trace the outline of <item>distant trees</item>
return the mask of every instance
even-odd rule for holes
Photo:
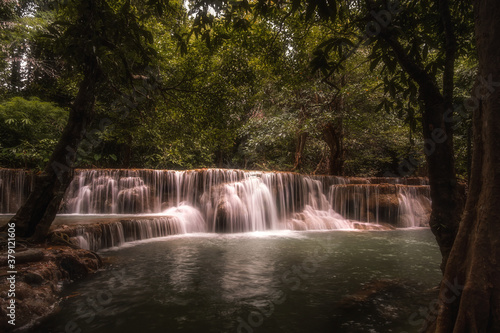
[[[318,41],[327,38],[332,31],[313,22],[303,22],[300,17],[278,10],[264,20],[255,16],[253,25],[240,20],[229,26],[220,18],[211,20],[211,32],[191,27],[193,20],[184,8],[171,3],[175,15],[151,16],[141,24],[155,42],[149,45],[152,57],[147,61],[154,81],[146,82],[130,78],[131,69],[119,69],[116,62],[108,65],[110,74],[103,75],[103,81],[112,83],[98,92],[98,99],[89,128],[99,129],[91,143],[76,150],[74,165],[84,167],[140,167],[181,169],[213,166],[355,175],[382,175],[387,171],[397,173],[398,160],[413,152],[414,143],[408,140],[409,127],[388,113],[389,122],[370,122],[373,117],[387,118],[376,108],[384,99],[378,68],[367,76],[368,64],[358,66],[359,57],[347,65],[344,87],[338,77],[336,83],[325,85],[319,73],[311,74],[310,61]],[[58,15],[64,19],[64,6],[53,8],[48,2],[24,1],[22,12],[32,12],[27,18],[13,13],[11,19],[24,22],[18,26],[17,40],[28,44],[31,68],[23,80],[21,91],[12,94],[54,102],[69,110],[77,94],[81,71],[76,70],[78,59],[63,48],[65,37],[70,44],[70,34],[62,35],[61,25],[51,25]],[[3,147],[4,155],[15,156],[17,147],[5,141]],[[9,88],[10,56],[6,50],[6,61],[4,86]],[[23,165],[43,169],[46,156]],[[378,145],[363,145],[360,136],[379,141]],[[116,52],[115,58],[130,59],[124,50]],[[124,68],[138,65],[133,55]],[[33,24],[37,26],[28,39],[24,37]],[[47,132],[53,142],[58,140],[57,133]],[[113,124],[102,131],[101,121]],[[4,166],[14,165],[4,158]],[[380,137],[380,133],[386,133],[390,137]],[[373,130],[364,130],[368,124]],[[384,130],[374,128],[385,125]],[[27,68],[24,63],[21,73]]]
[[[263,3],[191,3],[188,10],[181,2],[87,1],[69,1],[56,8],[45,1],[23,1],[21,14],[9,6],[4,15],[14,22],[22,22],[16,38],[2,30],[1,37],[13,40],[17,46],[25,43],[33,66],[13,61],[15,50],[3,49],[4,61],[0,70],[0,77],[6,90],[2,100],[7,104],[11,96],[23,96],[28,101],[50,101],[69,111],[68,124],[59,145],[54,146],[60,132],[42,126],[37,129],[40,140],[33,149],[43,155],[24,160],[23,165],[17,159],[23,133],[13,131],[15,122],[1,124],[8,130],[2,139],[1,164],[44,168],[45,187],[57,180],[55,187],[45,188],[55,196],[52,204],[36,198],[28,202],[40,202],[38,216],[15,217],[30,236],[47,207],[54,207],[47,220],[54,214],[58,196],[63,193],[74,166],[175,168],[234,167],[367,176],[393,174],[404,176],[415,170],[429,169],[436,207],[432,224],[446,255],[457,226],[442,221],[455,221],[459,213],[454,212],[456,179],[453,160],[455,152],[451,141],[453,124],[426,115],[426,105],[443,105],[439,112],[446,112],[458,87],[463,97],[474,65],[471,59],[460,60],[459,88],[453,81],[455,60],[470,50],[470,24],[466,5],[459,3],[449,7],[453,28],[460,33],[455,53],[446,50],[446,32],[438,10],[446,10],[446,2],[403,3],[408,9],[386,16],[385,2],[369,1],[348,6],[314,0],[276,7]],[[461,171],[466,172],[471,149],[460,147]],[[461,143],[466,144],[469,120],[458,125]],[[366,25],[375,22],[381,27],[377,34],[366,34]],[[401,166],[400,160],[405,158],[417,163],[411,170]],[[420,163],[416,156],[431,150],[426,163]],[[18,71],[24,75],[20,86],[13,83]],[[428,29],[433,23],[443,30]],[[355,47],[360,38],[365,44]],[[446,156],[442,163],[437,156]],[[49,158],[49,167],[42,166]],[[53,146],[55,153],[48,157]]]

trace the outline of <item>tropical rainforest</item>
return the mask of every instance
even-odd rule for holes
[[[95,115],[88,127],[92,137],[77,153],[76,167],[137,167],[175,169],[214,167],[293,171],[308,173],[360,176],[409,175],[426,173],[420,109],[416,86],[379,45],[356,45],[359,41],[354,21],[329,23],[311,14],[307,21],[301,12],[288,13],[287,8],[271,7],[264,14],[248,12],[234,20],[210,10],[206,16],[197,17],[197,5],[170,2],[160,16],[150,12],[147,17],[127,17],[144,9],[127,9],[119,2],[108,8],[115,17],[102,17],[100,23],[111,27],[96,27],[96,36],[76,36],[69,28],[77,13],[69,13],[66,7],[55,8],[53,1],[20,1],[3,3],[2,53],[0,124],[2,128],[0,162],[3,167],[44,168],[67,122],[70,106],[77,94],[81,77],[82,47],[96,48],[96,58],[107,73],[102,73],[102,85],[96,93]],[[469,8],[459,8],[461,19],[460,53],[456,57],[454,103],[459,104],[469,96],[477,68]],[[440,32],[439,17],[429,18],[437,21],[410,42],[436,78],[443,75],[443,50],[439,50]],[[471,148],[471,117],[466,112],[454,131],[458,176],[465,180],[470,166]],[[149,59],[136,59],[139,49],[111,35],[125,32],[118,24],[137,24],[133,32]],[[414,8],[400,15],[414,15]],[[429,45],[425,39],[432,39],[436,45]]]
[[[21,0],[1,2],[0,113],[0,167],[38,169],[41,176],[32,194],[13,219],[19,227],[19,234],[37,240],[43,239],[55,215],[62,196],[72,178],[74,168],[128,168],[187,169],[211,167],[285,171],[348,176],[427,176],[431,187],[432,211],[430,225],[443,255],[441,296],[446,293],[450,280],[462,286],[460,302],[442,302],[434,328],[436,332],[491,332],[500,330],[500,289],[498,224],[499,141],[499,24],[500,4],[493,0],[458,1],[440,0],[401,1],[359,0],[224,1],[216,0],[173,1],[89,0]],[[467,204],[459,191],[459,184],[468,183]]]

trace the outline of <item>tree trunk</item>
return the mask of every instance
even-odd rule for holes
[[[323,137],[329,148],[328,165],[330,175],[335,175],[339,176],[343,175],[344,155],[343,139],[343,135],[342,120],[340,119],[337,124],[329,123],[323,128]]]
[[[460,201],[454,163],[454,155],[452,125],[451,121],[446,121],[446,111],[450,109],[442,96],[433,89],[428,89],[423,85],[420,90],[420,96],[424,104],[423,123],[424,150],[428,167],[428,174],[432,204],[432,210],[429,224],[439,246],[442,256],[441,270],[444,271],[457,232],[463,205]]]
[[[303,158],[303,154],[305,147],[308,134],[307,132],[302,132],[298,134],[297,139],[297,143],[295,157],[295,161],[293,169],[293,171],[299,170],[302,166]]]
[[[482,80],[475,90],[473,99],[478,105],[473,114],[474,131],[473,136],[474,145],[470,189],[463,218],[447,264],[440,290],[440,308],[433,332],[500,332],[500,264],[500,234],[499,230],[500,216],[500,90],[500,68],[499,64],[500,54],[500,2],[496,0],[474,0],[477,47],[479,56],[479,76]],[[485,85],[484,80],[490,83]]]
[[[85,134],[87,127],[93,118],[96,86],[99,76],[97,62],[93,62],[88,68],[80,85],[78,93],[70,111],[68,122],[58,143],[45,169],[41,175],[36,176],[34,188],[27,200],[10,221],[16,223],[16,232],[19,237],[30,237],[34,241],[42,241],[48,233],[50,226],[58,211],[65,192],[73,177],[73,165],[75,161],[77,149]]]
[[[466,160],[467,166],[466,164],[467,176],[467,182],[470,183],[471,176],[472,158],[472,131],[472,124],[471,124],[467,126],[467,142],[466,153],[467,157]]]
[[[445,53],[446,53],[445,68],[443,75],[443,92],[442,94],[435,78],[426,71],[422,63],[409,54],[405,48],[396,37],[392,35],[390,31],[384,30],[378,35],[391,48],[396,59],[400,65],[419,86],[419,96],[424,105],[422,121],[423,129],[423,135],[425,143],[424,150],[428,167],[429,182],[431,191],[432,211],[429,224],[439,246],[443,259],[440,267],[443,272],[457,232],[463,205],[460,201],[454,161],[452,121],[453,109],[452,99],[453,93],[453,74],[455,54],[455,47],[453,39],[453,34],[450,30],[450,17],[448,0],[439,0],[439,8],[446,36]]]
[[[22,53],[17,46],[14,50],[12,55],[11,68],[10,82],[11,92],[15,94],[20,92],[22,87],[21,61],[22,55]]]

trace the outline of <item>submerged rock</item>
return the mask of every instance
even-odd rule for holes
[[[344,297],[339,303],[339,308],[346,310],[349,310],[356,307],[364,305],[374,298],[381,295],[389,292],[398,291],[403,291],[403,286],[401,281],[394,279],[381,279],[371,281],[363,286],[360,290],[353,294]]]
[[[437,296],[437,290],[432,289],[423,291],[421,285],[415,281],[399,279],[386,279],[382,278],[369,281],[363,284],[361,288],[353,293],[345,296],[336,303],[333,307],[333,311],[334,315],[329,326],[329,330],[333,332],[369,332],[371,327],[378,327],[382,333],[385,325],[392,327],[392,331],[406,331],[408,328],[408,324],[412,325],[414,330],[418,332],[421,321],[409,322],[409,318],[416,317],[415,311],[422,307],[429,306],[428,302]],[[400,330],[394,330],[395,325],[399,326]],[[421,298],[424,292],[425,297]]]

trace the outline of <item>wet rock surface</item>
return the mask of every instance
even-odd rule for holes
[[[7,262],[7,252],[5,248],[0,249],[0,331],[5,332],[36,324],[40,320],[57,311],[60,299],[59,294],[63,285],[84,277],[98,270],[102,265],[101,258],[93,252],[62,245],[44,245],[46,246],[31,247],[22,251],[16,252],[15,257],[16,263],[15,268],[16,274],[11,274]],[[9,324],[8,306],[12,303],[11,299],[15,301],[15,326]],[[9,280],[13,275],[15,279],[15,289],[12,284],[13,280]]]

